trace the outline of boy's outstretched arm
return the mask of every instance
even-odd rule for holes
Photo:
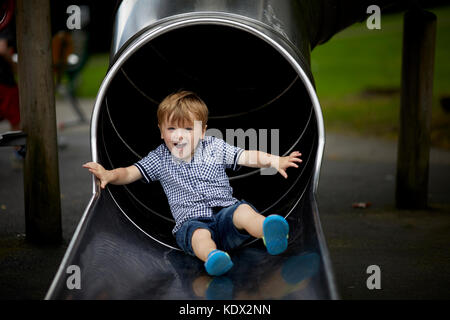
[[[89,171],[95,175],[100,181],[101,188],[104,189],[107,184],[109,183],[117,185],[122,185],[131,183],[138,180],[142,178],[142,174],[136,166],[132,166],[124,168],[118,168],[111,170],[107,170],[99,164],[95,162],[89,162],[83,165],[83,167],[89,169]]]
[[[298,168],[296,162],[300,163],[303,161],[300,159],[301,153],[297,151],[293,152],[287,156],[283,157],[278,156],[255,150],[244,150],[238,160],[238,164],[244,166],[260,168],[266,168],[271,167],[276,168],[279,173],[285,178],[287,178],[286,169],[289,167],[293,167]]]

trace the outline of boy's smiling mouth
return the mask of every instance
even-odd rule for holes
[[[182,149],[188,144],[184,142],[185,143],[174,143],[174,146],[178,149]]]

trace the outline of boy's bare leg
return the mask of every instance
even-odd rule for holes
[[[191,243],[194,254],[202,261],[206,262],[209,253],[217,248],[215,243],[212,239],[210,231],[206,229],[199,228],[194,231],[192,236]]]
[[[251,235],[256,238],[263,238],[263,225],[265,217],[257,212],[250,206],[246,204],[241,204],[235,211],[233,217],[233,222],[238,230],[245,230]]]

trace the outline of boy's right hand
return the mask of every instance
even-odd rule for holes
[[[86,168],[97,177],[100,181],[100,185],[102,189],[104,189],[111,179],[110,175],[110,171],[106,170],[103,166],[95,162],[88,162],[83,165],[84,168]]]

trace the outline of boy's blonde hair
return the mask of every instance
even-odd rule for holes
[[[157,112],[158,124],[160,125],[169,120],[179,123],[183,125],[187,122],[194,122],[194,120],[202,121],[202,128],[205,129],[208,117],[208,109],[205,103],[194,93],[190,91],[178,91],[180,92],[173,93],[168,96],[159,104]]]

